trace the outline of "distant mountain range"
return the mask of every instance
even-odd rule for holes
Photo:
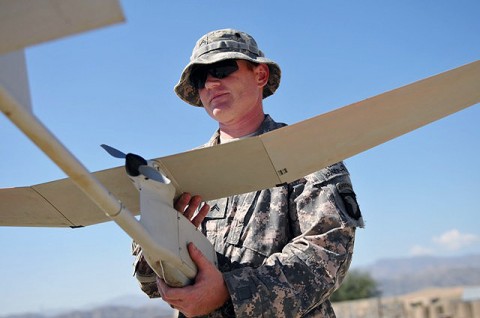
[[[85,307],[86,308],[71,310],[58,310],[49,312],[17,314],[12,315],[0,316],[0,318],[167,318],[171,318],[173,316],[174,310],[165,303],[160,300],[152,300],[145,296],[141,295],[125,295],[125,296],[115,298],[103,304],[99,304]]]
[[[387,296],[399,295],[431,287],[475,286],[480,286],[480,255],[466,255],[468,256],[450,257],[444,257],[424,256],[418,257],[380,260],[370,266],[358,268],[360,270],[369,272],[374,279],[378,282],[382,295]]]
[[[53,316],[38,314],[25,314],[4,316],[3,318],[53,318],[171,318],[173,315],[173,310],[167,310],[154,306],[135,307],[117,306],[106,306],[88,310],[77,310]]]
[[[431,287],[476,286],[480,286],[480,255],[470,255],[458,257],[437,257],[429,256],[380,260],[370,266],[355,268],[359,270],[369,272],[378,283],[383,296],[390,296],[399,295]],[[24,314],[0,316],[0,318],[161,318],[172,317],[173,311],[167,304],[160,301],[152,301],[145,297],[135,295],[117,298],[110,301],[106,304],[100,305],[93,308],[86,308],[82,310],[66,311],[62,313]]]

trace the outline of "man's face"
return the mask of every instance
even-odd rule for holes
[[[205,87],[199,89],[200,98],[205,109],[210,116],[221,124],[228,125],[243,120],[254,112],[262,111],[262,101],[263,87],[268,80],[268,66],[262,64],[254,66],[243,60],[237,60],[238,70],[225,77],[220,79],[208,74],[205,83]]]

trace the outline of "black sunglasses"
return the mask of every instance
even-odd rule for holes
[[[197,89],[201,89],[205,87],[205,83],[209,73],[213,77],[218,79],[222,79],[228,76],[238,70],[238,65],[235,59],[228,59],[227,60],[223,60],[216,63],[205,65],[198,65],[193,68],[191,72],[190,78],[190,82],[193,87]]]

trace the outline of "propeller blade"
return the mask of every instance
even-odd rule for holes
[[[105,144],[103,144],[100,146],[112,156],[116,158],[123,159],[127,158],[126,157],[126,154],[117,149],[112,147]]]
[[[150,179],[153,180],[160,182],[164,184],[168,184],[170,181],[158,171],[152,167],[145,165],[141,165],[138,169],[141,174]]]

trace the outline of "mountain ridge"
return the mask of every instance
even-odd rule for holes
[[[449,257],[431,256],[420,256],[405,258],[392,258],[379,260],[371,265],[359,267],[358,270],[369,273],[377,282],[380,290],[384,296],[393,296],[408,293],[427,288],[434,287],[475,286],[480,285],[480,255],[476,254]]]

